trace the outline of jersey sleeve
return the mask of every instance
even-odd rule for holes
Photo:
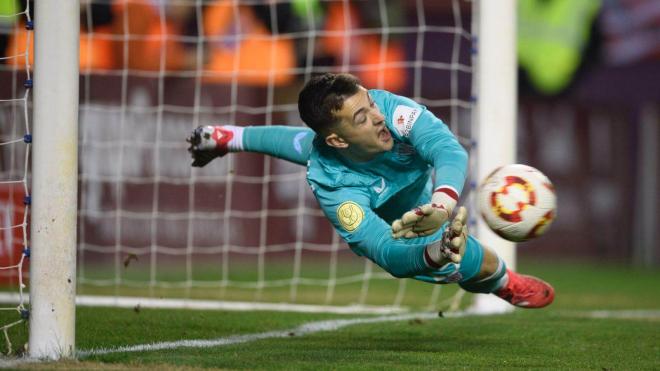
[[[368,258],[395,277],[412,277],[430,274],[436,270],[426,263],[424,256],[426,245],[441,239],[441,230],[432,236],[408,239],[392,239],[390,226],[369,207],[369,196],[358,190],[349,188],[330,192],[325,192],[315,187],[314,192],[323,211],[341,237],[345,240],[353,251],[357,254]]]
[[[381,91],[385,98],[385,105],[397,135],[405,142],[412,145],[420,156],[435,169],[434,190],[443,187],[449,187],[454,189],[459,196],[461,192],[467,176],[468,154],[445,123],[424,107],[410,99],[387,92]]]
[[[273,126],[253,126],[245,127],[243,134],[243,142],[244,150],[268,155],[283,159],[301,165],[306,165],[310,155],[315,134],[311,129],[305,127],[285,126],[271,125]]]

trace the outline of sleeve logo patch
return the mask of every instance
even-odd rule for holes
[[[339,221],[341,225],[346,231],[351,232],[358,228],[362,221],[364,217],[364,212],[362,208],[356,203],[351,201],[347,201],[342,203],[337,210],[337,216]]]
[[[301,140],[307,136],[308,132],[304,131],[305,132],[300,132],[296,134],[293,140],[294,149],[298,154],[302,154],[302,147]]]
[[[393,116],[394,126],[398,132],[402,137],[408,137],[413,126],[419,116],[421,110],[417,108],[400,105],[395,108]]]

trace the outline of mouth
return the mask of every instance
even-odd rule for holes
[[[383,130],[380,131],[378,135],[380,140],[383,142],[389,142],[392,138],[390,131],[386,128],[388,127],[383,127]]]

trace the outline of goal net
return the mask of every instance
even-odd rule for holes
[[[231,154],[200,169],[190,169],[184,138],[191,129],[201,124],[268,125],[303,125],[297,113],[297,92],[313,74],[330,71],[355,73],[368,88],[383,88],[414,98],[442,118],[461,136],[469,136],[470,60],[469,3],[450,1],[433,6],[431,1],[409,3],[382,0],[365,2],[321,1],[294,2],[232,1],[203,2],[177,1],[162,3],[130,1],[113,8],[112,28],[101,34],[104,25],[92,24],[97,8],[87,6],[86,36],[94,49],[109,39],[108,54],[119,55],[112,66],[94,66],[95,54],[81,70],[81,184],[79,250],[79,294],[130,295],[249,302],[306,304],[337,306],[438,306],[440,288],[396,279],[371,263],[353,255],[325,219],[306,183],[304,167],[256,154]]]
[[[317,72],[347,72],[357,75],[366,87],[386,89],[422,103],[452,128],[466,148],[472,149],[474,128],[472,113],[473,36],[471,32],[471,1],[361,1],[323,0],[266,2],[262,1],[127,0],[110,2],[95,0],[81,2],[80,65],[78,261],[77,295],[88,302],[128,305],[169,302],[186,308],[198,303],[223,303],[223,308],[252,308],[302,310],[396,311],[410,309],[448,309],[457,288],[395,279],[372,263],[353,254],[324,217],[306,183],[304,167],[254,153],[230,154],[200,169],[191,169],[184,138],[196,125],[209,124],[303,126],[297,112],[297,91]],[[2,91],[15,96],[3,102],[1,115],[11,116],[11,126],[2,126],[2,196],[14,188],[4,180],[27,185],[24,134],[29,133],[27,119],[19,114],[27,104],[15,77],[31,63],[27,48],[22,61],[5,60],[0,77],[14,81],[13,85],[2,84]],[[29,31],[17,26],[11,30],[8,50],[29,38]],[[468,202],[474,179],[466,188],[463,202]]]

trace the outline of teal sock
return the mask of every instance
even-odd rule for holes
[[[302,165],[306,165],[312,148],[312,144],[315,134],[311,129],[304,127],[276,126],[252,126],[245,127],[242,136],[242,146],[244,151],[256,152],[272,156]]]
[[[507,281],[507,277],[506,272],[507,272],[506,265],[502,259],[498,257],[498,266],[495,272],[491,275],[485,278],[473,280],[458,284],[466,291],[474,293],[491,293],[495,292],[505,285]]]

